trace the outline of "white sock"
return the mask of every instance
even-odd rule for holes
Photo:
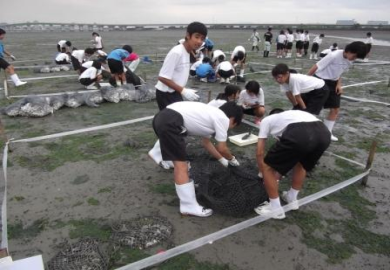
[[[333,121],[325,119],[324,122],[323,122],[330,132],[332,133],[333,128],[335,123],[335,121]]]
[[[14,84],[17,84],[20,80],[17,74],[14,74],[10,76],[10,77]]]
[[[299,190],[296,190],[291,187],[289,191],[288,192],[287,196],[292,200],[297,200],[297,195],[298,197]]]
[[[243,77],[244,75],[244,70],[242,70],[244,69],[240,70],[240,75],[238,76]]]
[[[274,199],[270,198],[270,204],[272,208],[277,208],[281,207],[281,205],[279,197],[278,197]]]
[[[121,81],[116,81],[117,86],[121,86]]]

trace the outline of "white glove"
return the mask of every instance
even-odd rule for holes
[[[191,101],[195,101],[199,99],[199,96],[195,93],[198,91],[191,89],[185,88],[184,87],[181,93],[181,94],[186,100]]]
[[[13,55],[10,55],[10,57],[14,62],[16,59],[17,58]]]
[[[227,168],[229,164],[228,160],[223,157],[218,160],[223,166]]]
[[[229,165],[234,166],[239,166],[240,164],[234,156],[233,157],[232,159],[228,161]]]

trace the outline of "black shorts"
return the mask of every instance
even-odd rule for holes
[[[73,56],[71,56],[71,59],[72,65],[75,71],[76,70],[81,70],[81,66],[82,67],[78,59]]]
[[[189,76],[196,76],[196,70],[190,70],[189,74],[191,75]]]
[[[59,65],[65,65],[70,63],[65,60],[59,61],[56,60],[55,63]]]
[[[284,175],[288,172],[298,163],[300,163],[306,171],[311,171],[314,167],[324,152],[329,147],[331,134],[325,125],[320,121],[313,122],[302,122],[290,124],[283,133],[279,141],[276,142],[270,149],[265,157],[264,162],[282,175]]]
[[[163,160],[178,161],[186,161],[186,147],[185,138],[187,134],[186,128],[184,126],[184,121],[182,115],[175,111],[170,109],[164,109],[155,116],[153,120],[153,128],[160,141],[160,146]]]
[[[288,42],[286,46],[287,49],[290,50],[292,49],[293,43],[292,42]]]
[[[369,54],[371,50],[372,46],[372,44],[366,44],[366,53]]]
[[[277,50],[283,50],[285,48],[285,44],[283,43],[277,43]]]
[[[320,53],[319,57],[320,56],[322,58],[326,56],[328,54]]]
[[[309,42],[308,41],[304,41],[303,44],[303,48],[306,50],[308,50],[309,46]]]
[[[234,62],[238,62],[239,60],[237,56],[234,56],[232,60]],[[242,63],[245,63],[247,55],[245,52],[244,56],[244,60],[243,58]]]
[[[323,106],[323,108],[327,109],[332,108],[339,108],[340,106],[341,95],[338,95],[336,92],[337,81],[330,80],[326,80],[324,79],[326,85],[328,89],[329,93],[328,97]],[[320,77],[316,76],[315,77],[322,79]]]
[[[327,100],[329,95],[329,91],[327,85],[325,84],[322,88],[313,90],[307,93],[301,94],[301,97],[304,102],[306,106],[306,107],[305,111],[310,113],[312,114],[319,115],[324,105]]]
[[[180,93],[176,91],[172,93],[160,91],[161,90],[156,89],[156,100],[160,111],[166,108],[166,106],[167,106],[173,103],[183,101],[182,95]]]
[[[5,60],[3,59],[5,58],[0,58],[0,68],[5,70],[6,69],[11,65]]]
[[[124,73],[124,69],[122,61],[120,61],[113,59],[108,59],[107,62],[111,72],[111,74],[115,74],[120,75]]]
[[[227,79],[225,78],[229,78],[234,75],[234,71],[232,70],[227,71],[223,70],[218,70],[218,75],[222,78]]]
[[[97,78],[92,79],[88,78],[82,78],[79,80],[82,85],[87,86],[88,86],[97,81]]]
[[[302,49],[303,47],[303,41],[297,41],[296,44],[296,49]]]
[[[319,44],[317,43],[313,43],[312,45],[311,52],[316,53],[317,53],[319,48]]]

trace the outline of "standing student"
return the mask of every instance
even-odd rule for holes
[[[292,56],[292,49],[294,40],[294,36],[292,31],[291,29],[287,29],[287,39],[286,52],[287,50],[286,58],[291,58]]]
[[[313,43],[311,49],[310,59],[318,60],[317,55],[319,48],[319,46],[322,42],[323,37],[324,39],[324,34],[319,34],[321,35],[317,36],[313,39]]]
[[[171,104],[157,114],[153,120],[153,128],[160,141],[163,160],[172,160],[174,165],[174,177],[176,192],[180,201],[180,210],[181,214],[202,217],[207,217],[213,214],[211,209],[206,209],[199,205],[196,199],[194,182],[189,180],[185,137],[189,135],[202,137],[202,145],[207,151],[225,167],[240,165],[236,158],[232,155],[226,143],[228,130],[240,124],[242,119],[242,109],[233,102],[226,103],[219,108],[216,108],[203,103],[197,102],[184,101]],[[209,140],[213,136],[217,142],[216,146]]]
[[[268,28],[268,30],[264,35],[264,52],[263,57],[269,57],[269,54],[271,47],[273,35],[271,31],[272,31],[272,28]]]
[[[265,111],[264,92],[260,85],[257,81],[252,80],[245,85],[245,89],[241,91],[239,96],[238,105],[242,106],[244,114],[255,116],[255,124],[260,125],[261,119],[264,115]]]
[[[95,52],[96,51],[99,50],[103,50],[104,47],[103,46],[102,38],[98,33],[94,32],[92,34],[93,39],[91,41],[94,47]]]
[[[123,64],[124,59],[126,59],[132,52],[132,47],[129,45],[125,45],[120,49],[116,49],[110,52],[107,57],[107,60],[110,71],[113,76],[115,80],[116,84],[117,87],[121,86],[121,84],[125,85],[127,84],[126,77]]]
[[[306,173],[312,170],[330,143],[330,134],[328,130],[321,121],[311,114],[303,111],[296,110],[284,111],[276,109],[270,112],[270,116],[265,117],[260,124],[259,138],[257,146],[256,156],[259,169],[263,176],[264,181],[264,185],[269,197],[269,201],[255,208],[254,211],[260,215],[270,215],[275,219],[282,219],[286,217],[280,201],[278,190],[278,175],[285,175],[293,168],[292,185],[289,191],[282,193],[282,198],[286,203],[290,204],[292,210],[299,210],[299,205],[297,199],[298,193],[302,188]],[[266,140],[270,136],[279,138],[274,145],[272,145],[266,155],[265,152]],[[274,111],[280,113],[273,114]]]
[[[253,33],[252,34],[248,40],[248,41],[252,41],[252,46],[251,51],[254,51],[255,47],[258,53],[259,52],[259,48],[258,44],[260,41],[260,37],[258,31],[257,33],[257,29],[253,29]]]
[[[199,97],[194,89],[185,88],[188,80],[191,65],[190,60],[190,55],[191,51],[195,51],[201,47],[207,35],[207,28],[203,23],[197,22],[192,22],[187,26],[186,35],[184,41],[178,44],[170,50],[164,60],[163,65],[159,73],[158,80],[156,86],[156,100],[160,111],[162,110],[172,103],[183,101],[183,96],[186,100],[193,101],[198,100]],[[173,168],[173,163],[164,161],[162,158],[159,139],[148,153],[151,158],[159,165],[165,169]]]
[[[66,52],[64,53],[69,52],[69,53],[71,52],[71,48],[72,44],[70,41],[64,40],[60,40],[57,44],[57,50],[59,53]],[[66,49],[65,50],[65,51],[62,50]]]
[[[100,61],[94,60],[91,66],[84,71],[82,73],[79,77],[79,82],[83,85],[84,85],[86,89],[91,90],[98,89],[100,85],[99,86],[99,82],[102,78],[101,71],[102,66]]]
[[[238,74],[237,81],[245,82],[244,81],[244,75],[245,67],[246,55],[245,48],[242,46],[236,46],[233,51],[231,57],[231,63],[234,67],[235,68],[239,67],[240,71],[239,76]]]
[[[310,43],[310,38],[309,31],[307,30],[305,30],[303,36],[303,44],[304,56],[306,56],[308,52],[308,50]]]
[[[83,63],[91,57],[94,53],[95,52],[94,49],[90,48],[86,48],[85,50],[77,50],[77,48],[73,48],[71,55],[71,60],[74,70],[78,71],[79,75],[80,74],[85,70],[82,66]]]
[[[373,42],[372,32],[371,34],[371,32],[367,32],[366,37],[367,37],[365,42],[367,50],[367,54],[365,59],[364,57],[364,61],[367,62],[368,62],[369,59],[367,58],[369,57]]]
[[[236,101],[239,95],[240,90],[241,90],[239,86],[231,84],[228,84],[225,88],[223,93],[219,93],[215,99],[211,100],[208,104],[208,105],[219,108],[221,106],[227,102],[233,101],[234,102]]]
[[[277,58],[283,58],[284,51],[287,40],[287,36],[285,34],[284,30],[281,30],[277,38]]]
[[[272,75],[277,82],[280,86],[281,90],[285,93],[287,97],[293,105],[293,109],[297,109],[306,111],[313,114],[318,115],[322,109],[324,104],[327,99],[329,95],[329,90],[325,84],[324,80],[314,77],[306,75],[290,73],[289,67],[285,64],[277,64],[272,70]]]
[[[18,76],[15,72],[13,65],[9,64],[4,58],[5,55],[9,56],[13,61],[17,58],[4,48],[3,40],[5,37],[6,31],[1,28],[0,29],[0,69],[4,69],[6,73],[7,73],[11,76],[10,77],[13,82],[17,87],[23,85],[27,83],[20,80]]]
[[[337,50],[330,53],[315,64],[311,68],[308,72],[308,75],[313,75],[324,80],[329,90],[329,95],[324,105],[324,108],[329,108],[330,110],[327,118],[324,123],[331,133],[331,141],[338,141],[338,138],[333,135],[332,131],[340,109],[340,98],[343,92],[341,80],[341,75],[352,66],[352,62],[358,58],[360,59],[364,59],[366,55],[366,46],[363,42],[357,41],[347,45],[344,50]]]
[[[296,57],[300,58],[301,56],[302,58],[303,42],[304,39],[303,34],[303,30],[297,28],[295,36],[296,44]]]

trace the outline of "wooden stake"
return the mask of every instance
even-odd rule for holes
[[[208,90],[208,99],[207,103],[209,103],[211,100],[211,90]]]
[[[377,145],[377,141],[375,140],[374,140],[371,145],[370,151],[369,154],[366,165],[365,170],[366,171],[370,169],[372,169],[371,168],[373,161]],[[370,175],[368,175],[364,177],[363,176],[361,183],[362,185],[367,186],[368,177]]]

